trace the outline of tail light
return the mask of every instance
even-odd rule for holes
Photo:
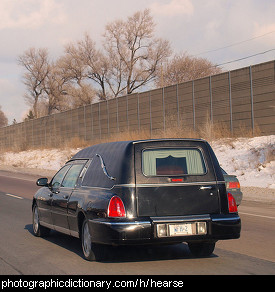
[[[113,196],[110,201],[109,204],[107,212],[109,218],[110,217],[126,217],[126,214],[123,202],[122,201],[118,196]]]
[[[237,209],[237,205],[235,200],[232,194],[230,193],[228,193],[228,205],[229,211],[230,213],[234,213],[238,211]]]
[[[240,183],[238,182],[228,182],[228,187],[226,187],[232,189],[236,188],[240,188]]]

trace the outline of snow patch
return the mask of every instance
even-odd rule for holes
[[[268,136],[265,136],[252,138],[224,139],[214,141],[211,145],[218,159],[221,166],[226,172],[237,176],[240,182],[241,186],[249,186],[266,188],[275,188],[275,135]]]

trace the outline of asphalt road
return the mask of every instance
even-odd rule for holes
[[[31,217],[31,197],[37,189],[35,182],[35,177],[5,172],[0,172],[0,275],[49,275],[72,274],[83,275],[87,274],[98,275],[106,274],[127,275],[158,275],[162,274],[183,275],[197,274],[202,275],[212,275],[235,274],[241,275],[254,274],[275,274],[275,205],[255,202],[243,201],[239,208],[239,212],[242,220],[242,229],[241,238],[236,240],[220,241],[216,244],[216,248],[213,255],[207,258],[193,258],[185,244],[180,244],[171,246],[149,247],[118,247],[110,249],[110,260],[102,262],[88,262],[83,259],[79,240],[57,232],[52,231],[50,237],[44,239],[35,237],[32,232]]]

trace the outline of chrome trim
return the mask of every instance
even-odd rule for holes
[[[180,141],[186,142],[190,141],[207,142],[203,139],[198,139],[192,138],[188,139],[174,138],[168,138],[166,139],[156,139],[140,140],[132,141],[133,144],[145,143],[146,141],[146,143],[155,142],[162,142],[169,141],[167,142]]]
[[[89,222],[94,223],[109,225],[151,225],[151,222],[149,221],[125,221],[120,222],[118,221],[119,222],[112,221],[114,222],[99,220],[94,219],[94,220],[89,219]]]
[[[211,190],[214,188],[211,186],[202,186],[201,185],[200,190]]]
[[[240,217],[237,215],[233,217],[224,217],[212,218],[210,219],[214,222],[221,221],[229,221],[240,220]]]
[[[79,232],[74,231],[70,230],[71,237],[72,236],[78,238],[80,238],[79,233]]]
[[[101,162],[101,167],[105,175],[111,180],[116,180],[116,178],[109,175],[107,171],[106,166],[104,162],[102,157],[100,156],[102,155],[96,154],[97,158],[98,156]]]
[[[47,223],[43,221],[39,221],[39,223],[43,226],[48,227],[46,228],[53,229],[54,231],[54,228],[55,230],[54,225]]]
[[[54,224],[54,229],[59,232],[69,235],[71,235],[70,229],[69,229],[55,225]]]
[[[180,216],[174,216],[156,217],[149,217],[152,219],[153,223],[158,223],[156,224],[163,223],[179,223],[199,221],[210,221],[211,219],[210,215],[206,214],[204,215],[198,215]]]
[[[154,187],[171,186],[181,186],[198,185],[215,185],[218,183],[215,181],[211,181],[213,182],[196,182],[180,183],[163,183],[147,184],[136,184],[136,187]]]
[[[88,186],[84,186],[82,187],[94,189],[111,190],[115,188],[116,187],[133,187],[131,188],[138,187],[153,187],[172,186],[179,186],[198,185],[214,185],[218,184],[225,183],[225,181],[221,181],[215,182],[217,181],[214,181],[210,182],[197,182],[179,183],[164,183],[146,184],[136,184],[132,183],[128,184],[118,184],[114,185],[110,188],[96,187]]]
[[[133,188],[137,186],[135,183],[132,183],[128,184],[120,184],[114,185],[111,189],[115,188],[116,187],[133,187]]]

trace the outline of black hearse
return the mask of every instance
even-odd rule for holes
[[[60,169],[50,182],[45,178],[39,179],[36,185],[43,186],[34,196],[32,205],[33,217],[33,231],[36,236],[46,236],[53,229],[77,237],[81,238],[84,257],[88,260],[100,259],[105,245],[156,244],[167,244],[187,242],[191,252],[196,256],[208,256],[213,252],[216,241],[226,239],[235,239],[240,237],[241,221],[238,215],[236,203],[232,195],[227,193],[222,172],[214,152],[206,141],[197,139],[162,139],[105,143],[89,147],[80,151]]]

